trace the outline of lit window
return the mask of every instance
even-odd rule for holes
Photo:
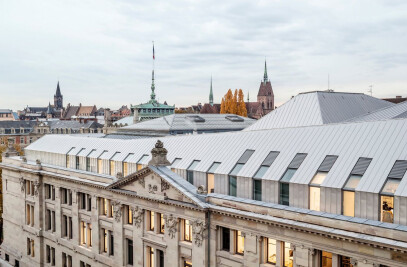
[[[270,238],[266,238],[266,251],[267,249],[266,261],[267,263],[276,264],[276,240]]]
[[[162,214],[160,214],[160,233],[164,234],[165,228],[165,224],[164,215]]]
[[[394,205],[394,197],[392,196],[381,196],[381,221],[384,222],[393,223],[394,221],[394,209],[393,211]]]
[[[285,242],[284,245],[284,267],[292,267],[293,265],[293,250],[289,247],[291,247],[290,243]]]
[[[355,215],[355,192],[351,191],[343,191],[343,215],[348,216],[354,217]]]
[[[123,162],[123,168],[122,166],[123,170],[123,175],[124,177],[128,175],[128,163],[127,162]]]
[[[213,173],[208,173],[207,176],[207,192],[210,193],[214,193],[215,182],[215,178]]]
[[[184,226],[183,224],[184,232],[184,241],[186,241],[191,242],[192,240],[192,226],[190,225],[190,221],[188,220],[183,220]]]
[[[309,188],[310,194],[310,208],[311,210],[320,211],[320,187],[311,187]]]
[[[113,160],[110,160],[110,174],[111,176],[115,176],[115,164]]]
[[[97,159],[97,169],[99,170],[97,170],[99,174],[102,174],[103,173],[102,164],[102,159]]]
[[[155,213],[152,211],[150,211],[150,222],[149,229],[150,231],[154,231],[155,227]]]
[[[243,255],[244,253],[244,237],[241,231],[235,231],[235,249],[237,254],[239,254]]]
[[[192,267],[192,262],[190,261],[185,260],[184,262],[184,266],[182,267]]]
[[[332,253],[327,252],[323,251],[322,250],[321,257],[321,267],[332,267]]]

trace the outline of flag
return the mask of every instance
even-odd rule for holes
[[[155,60],[155,54],[154,47],[154,43],[153,45],[153,60]]]

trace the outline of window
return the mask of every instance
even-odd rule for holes
[[[72,237],[72,217],[65,215],[63,215],[62,218],[62,237],[67,237],[69,239],[73,238]]]
[[[187,169],[187,181],[192,184],[194,183],[194,171],[196,167],[199,163],[201,161],[197,160],[194,160]]]
[[[236,198],[237,194],[237,180],[236,176],[229,176],[229,195],[231,196],[235,196]]]
[[[260,167],[257,171],[253,178],[263,178],[264,175],[275,160],[279,154],[281,152],[271,151],[262,163]]]
[[[46,245],[46,262],[50,264],[51,266],[55,266],[55,248],[51,247],[48,245]]]
[[[65,267],[72,267],[72,256],[65,254],[67,253],[62,253],[62,266]]]
[[[128,205],[124,205],[125,216],[127,224],[128,224],[132,225],[133,223],[133,214],[131,209]]]
[[[192,267],[192,261],[185,260],[184,263],[183,267]]]
[[[254,179],[253,182],[253,199],[259,201],[263,200],[262,199],[262,182],[263,181]]]
[[[27,255],[32,256],[30,257],[35,257],[35,251],[34,240],[29,238],[27,238]]]
[[[110,174],[111,176],[115,176],[115,164],[113,160],[108,161],[110,162]]]
[[[321,267],[330,267],[334,266],[332,264],[332,253],[326,252],[327,251],[322,251],[321,256]]]
[[[244,236],[241,231],[235,231],[235,252],[238,254],[243,255],[244,253]]]
[[[338,157],[336,156],[326,156],[324,160],[321,164],[317,171],[317,172],[312,179],[310,183],[309,193],[310,197],[310,201],[309,206],[311,210],[320,211],[320,187],[321,185],[324,181],[328,173],[332,167]]]
[[[68,205],[72,205],[72,191],[69,189],[63,188],[62,187],[60,191],[61,193],[61,203],[64,204]]]
[[[87,223],[83,221],[81,221],[80,226],[81,226],[80,233],[80,244],[83,246],[88,247],[92,247],[92,227],[91,223]]]
[[[149,222],[150,222],[149,225],[149,229],[150,231],[154,231],[155,227],[155,213],[152,211],[150,211],[149,214],[150,215],[149,218],[150,219]]]
[[[148,249],[148,266],[151,267],[155,267],[155,263],[154,250],[152,247],[147,247]]]
[[[142,166],[147,164],[148,155],[143,155],[139,160],[137,163],[137,171],[141,170],[144,167]]]
[[[182,160],[179,158],[175,158],[172,163],[171,166],[171,171],[174,172],[175,172],[175,168],[174,167]]]
[[[397,160],[393,166],[383,187],[380,194],[380,220],[383,222],[394,223],[394,195],[401,181],[407,170],[407,161],[403,160]]]
[[[266,250],[266,261],[267,263],[276,264],[276,240],[269,238],[265,238]]]
[[[221,244],[221,249],[226,251],[230,251],[230,229],[228,228],[222,227]]]
[[[107,253],[108,251],[108,241],[109,239],[108,234],[108,230],[102,228],[101,231],[102,229],[102,242],[103,240],[102,246],[103,250],[101,251]]]
[[[284,262],[284,267],[292,267],[293,265],[293,249],[292,251],[290,243],[285,242],[283,243],[284,251],[284,257],[283,264]]]
[[[79,169],[80,163],[79,156],[75,156],[75,165],[76,169]]]
[[[133,241],[129,239],[126,239],[127,247],[127,264],[129,265],[133,265]]]
[[[164,215],[162,214],[160,214],[160,233],[164,234],[165,230],[165,224]]]
[[[74,147],[73,147],[67,152],[66,157],[66,168],[69,168],[70,166],[70,158],[69,153],[74,149],[76,148]]]
[[[189,220],[182,220],[183,222],[183,240],[185,241],[192,242],[192,227]]]
[[[289,183],[291,179],[294,175],[297,170],[300,166],[307,155],[308,154],[298,153],[296,155],[290,163],[287,169],[283,175],[280,179],[279,188],[279,204],[285,205],[289,205]]]
[[[218,162],[214,162],[209,169],[207,173],[207,192],[210,193],[214,193],[215,181],[215,177],[214,173],[221,163]]]
[[[123,175],[124,177],[128,175],[128,163],[127,162],[123,162],[123,166],[122,167],[123,171]]]
[[[49,184],[45,184],[45,199],[55,200],[55,188],[54,186]]]
[[[55,211],[49,210],[51,209],[46,209],[46,216],[45,220],[46,224],[46,230],[53,232],[55,232]]]
[[[85,193],[79,192],[78,195],[79,201],[79,205],[80,209],[88,211],[91,211],[91,197],[90,195]]]
[[[113,233],[112,231],[108,231],[109,237],[109,255],[113,256],[114,254],[114,238]]]
[[[27,180],[25,182],[26,191],[26,195],[29,196],[34,196],[34,185],[33,181]]]
[[[34,226],[34,205],[32,204],[26,204],[26,224],[30,226]]]

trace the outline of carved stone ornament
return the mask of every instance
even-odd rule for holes
[[[142,223],[144,219],[144,210],[142,208],[138,207],[133,207],[132,209],[134,221],[136,227],[139,228],[142,226]]]
[[[308,251],[309,251],[309,255],[314,256],[316,254],[316,250],[314,249],[309,248]]]
[[[120,172],[119,171],[116,175],[116,178],[120,180],[121,179],[124,177],[122,173]]]
[[[35,196],[38,196],[39,194],[39,190],[41,186],[40,182],[38,181],[34,181],[34,192]]]
[[[38,159],[36,159],[36,163],[37,165],[41,165],[41,161]]]
[[[21,190],[21,192],[24,192],[25,190],[25,179],[22,177],[19,178],[19,179]]]
[[[350,262],[353,266],[357,266],[358,261],[356,260],[358,259],[352,258],[351,257]]]
[[[148,162],[148,165],[159,166],[168,166],[172,164],[167,160],[167,151],[164,147],[162,142],[159,140],[158,140],[155,145],[155,146],[151,151],[152,155],[152,159]]]
[[[205,238],[204,233],[207,227],[207,225],[205,221],[201,221],[197,220],[192,222],[192,230],[194,238],[195,244],[199,247],[201,246],[204,238]]]
[[[163,192],[169,189],[170,187],[169,182],[168,184],[165,180],[161,179],[161,192]]]
[[[116,222],[120,222],[120,221],[122,214],[122,207],[121,203],[117,201],[113,201],[112,206],[113,204],[113,211],[114,217],[116,221]]]
[[[171,214],[169,216],[165,215],[164,217],[165,221],[165,228],[167,233],[170,237],[171,239],[175,238],[175,235],[177,231],[178,219]]]
[[[158,189],[157,186],[158,185],[153,185],[149,184],[148,190],[149,188],[149,193],[154,194],[156,193]]]
[[[144,177],[140,177],[138,180],[139,184],[141,184],[145,189],[145,181]]]

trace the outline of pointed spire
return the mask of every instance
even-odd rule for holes
[[[49,103],[47,110],[47,114],[52,114],[52,108],[50,102]]]
[[[56,92],[55,96],[59,97],[62,96],[61,94],[59,82],[58,80]]]
[[[150,101],[155,102],[155,96],[156,98],[155,91],[154,76],[154,70],[152,70],[152,80],[151,91],[152,91],[150,95],[151,99]]]
[[[251,102],[250,101],[249,96],[249,92],[248,90],[247,97],[247,103]]]
[[[212,75],[211,77],[210,92],[209,99],[209,103],[212,107],[213,105],[213,95],[212,80]]]
[[[265,61],[264,74],[264,76],[263,80],[264,78],[264,82],[265,84],[268,80],[267,70],[266,59]]]

